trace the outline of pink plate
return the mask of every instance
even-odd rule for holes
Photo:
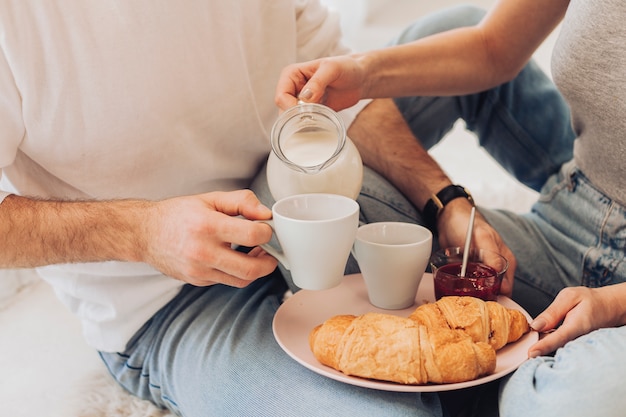
[[[310,350],[308,341],[309,333],[315,326],[336,315],[345,314],[359,315],[368,312],[379,312],[406,317],[419,305],[425,302],[435,302],[432,275],[426,272],[420,285],[414,306],[403,310],[385,310],[375,307],[369,303],[365,286],[360,274],[347,275],[339,286],[328,290],[318,291],[301,290],[286,300],[278,310],[273,321],[274,336],[281,347],[288,355],[305,367],[317,373],[335,380],[358,386],[388,391],[409,392],[431,392],[455,390],[483,384],[509,374],[519,367],[527,358],[528,348],[538,340],[538,333],[533,331],[525,335],[519,340],[498,351],[496,369],[492,374],[468,382],[448,384],[408,385],[349,376],[319,363]],[[520,310],[531,320],[529,314],[508,297],[498,296],[498,302],[508,308]]]

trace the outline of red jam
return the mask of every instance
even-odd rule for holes
[[[436,299],[446,296],[471,296],[487,300],[495,301],[500,290],[501,281],[496,270],[489,266],[481,263],[472,262],[468,262],[465,277],[459,276],[461,271],[462,264],[460,262],[449,264],[442,266],[437,269],[434,281]]]

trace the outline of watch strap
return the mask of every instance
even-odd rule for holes
[[[470,193],[463,187],[459,185],[448,185],[435,194],[433,194],[424,207],[423,212],[422,210],[423,219],[427,227],[435,234],[437,234],[437,220],[441,212],[449,202],[457,198],[466,198],[474,206],[474,200]]]

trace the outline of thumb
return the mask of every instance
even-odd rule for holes
[[[324,104],[325,98],[325,86],[319,83],[316,78],[312,78],[306,83],[298,96],[298,100],[308,103],[317,103]]]
[[[534,319],[530,326],[536,331],[543,332],[551,330],[557,327],[569,312],[578,304],[578,300],[574,296],[570,296],[571,292],[561,291],[547,308]]]
[[[333,83],[337,81],[338,74],[337,73],[337,68],[328,61],[321,61],[319,65],[306,82],[302,88],[298,98],[299,99],[306,102],[323,103],[326,95],[327,88]]]

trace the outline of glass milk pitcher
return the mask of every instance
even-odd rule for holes
[[[301,103],[280,114],[271,131],[271,142],[272,148],[267,165],[267,178],[270,191],[276,200],[295,194],[316,193],[327,193],[343,195],[353,199],[357,199],[362,185],[363,167],[359,152],[351,140],[347,137],[344,123],[335,111],[323,105],[312,103]]]

